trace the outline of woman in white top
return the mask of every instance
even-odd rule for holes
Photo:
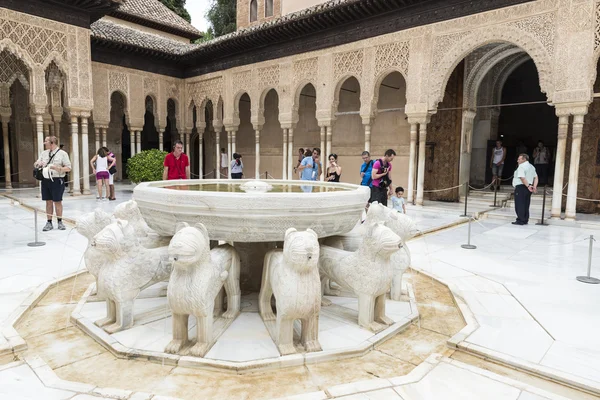
[[[109,180],[110,176],[109,169],[115,165],[115,159],[107,154],[104,148],[100,148],[97,154],[90,160],[90,164],[93,172],[96,176],[98,193],[97,200],[103,200],[109,196]],[[106,197],[102,197],[102,189],[103,183],[106,188]]]
[[[228,169],[229,165],[228,160],[228,156],[226,152],[225,153],[225,148],[221,148],[220,161],[220,165],[222,178],[227,178],[228,176]]]
[[[496,188],[500,186],[504,164],[506,156],[506,148],[502,144],[501,140],[496,141],[496,146],[492,149],[490,166],[492,170],[492,174],[493,176],[492,181],[492,185],[491,190],[496,190]]]
[[[242,179],[243,175],[243,166],[242,157],[239,153],[234,153],[233,156],[234,160],[232,161],[230,165],[231,171],[231,175],[232,179]]]

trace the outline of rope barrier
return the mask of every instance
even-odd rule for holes
[[[591,199],[585,198],[575,197],[576,199],[581,201],[596,202],[600,202],[600,199]],[[565,197],[569,196],[567,195],[569,194],[561,194]]]
[[[461,184],[459,185],[447,188],[434,190],[428,190],[422,192],[424,193],[428,193],[441,192],[455,189],[459,188],[465,184]],[[415,192],[418,190],[414,190]]]
[[[13,176],[25,173],[25,171],[18,171],[20,172],[11,173],[10,176]],[[2,175],[1,177],[0,175],[0,179],[3,178],[7,177],[5,176],[7,175]]]
[[[476,191],[483,191],[488,189],[494,184],[493,182],[489,184],[490,185],[485,186],[482,188],[481,189],[475,188],[470,185],[469,186],[470,189]]]
[[[7,192],[5,191],[11,192],[16,191],[35,190],[39,190],[39,184],[36,184],[36,186],[27,188],[20,188],[4,189],[0,189],[0,192]],[[70,184],[76,181],[75,180],[75,179],[72,180],[63,182],[66,184]],[[96,175],[92,173],[88,175],[87,178],[91,177]],[[83,178],[78,178],[81,179],[85,179],[86,177],[81,177]]]

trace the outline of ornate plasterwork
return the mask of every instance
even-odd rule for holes
[[[539,40],[546,49],[549,54],[554,54],[554,47],[556,23],[556,13],[554,12],[534,16],[510,23],[507,25],[529,33],[538,40]]]
[[[144,78],[144,95],[146,96],[150,95],[153,96],[157,96],[158,94],[158,80],[153,78],[146,78],[148,77]]]
[[[279,85],[280,81],[280,65],[274,65],[258,69],[258,79],[259,89],[268,88],[275,88]]]
[[[337,80],[344,76],[352,75],[358,78],[362,77],[363,71],[364,49],[357,50],[343,53],[338,53],[334,55],[334,79]]]
[[[129,92],[128,75],[125,73],[114,71],[109,71],[109,93],[111,94],[115,91],[119,91],[128,98],[129,96]]]
[[[453,46],[464,38],[471,32],[465,31],[437,37],[434,40],[433,50],[432,65],[433,70],[437,67],[443,56]]]
[[[29,72],[25,64],[16,56],[8,51],[2,51],[0,54],[0,83],[10,86],[17,78],[21,82],[26,89],[29,90]]]
[[[400,42],[395,42],[381,45],[376,48],[375,67],[375,77],[386,70],[395,69],[402,73],[405,78],[408,76],[408,69],[410,57],[410,47],[408,41],[404,41]]]
[[[203,106],[203,103],[207,100],[211,100],[215,106],[216,105],[220,96],[222,96],[223,90],[223,76],[190,83],[187,84],[188,99],[193,100],[197,107]]]
[[[315,82],[318,76],[318,58],[313,58],[305,59],[294,62],[293,67],[293,79],[294,83],[305,81]]]
[[[252,91],[252,70],[248,70],[239,72],[233,74],[233,88],[234,92],[239,92],[243,91],[248,92]]]
[[[595,28],[594,33],[595,31],[594,42],[594,51],[598,51],[600,47],[600,1],[597,1],[595,5],[594,16],[595,16],[594,21],[595,19]]]

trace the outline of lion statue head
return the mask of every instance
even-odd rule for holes
[[[204,260],[210,259],[210,242],[207,229],[204,225],[199,223],[192,227],[185,223],[178,223],[175,234],[171,240],[168,249],[169,259],[174,262],[174,268],[190,268],[201,263]]]
[[[366,224],[383,222],[387,227],[391,229],[405,241],[406,241],[414,237],[419,232],[413,219],[407,216],[374,201],[370,206],[367,215]]]
[[[304,231],[298,231],[294,228],[290,228],[286,231],[284,241],[283,254],[286,264],[290,266],[297,272],[306,272],[318,268],[319,253],[320,249],[318,239],[318,235],[311,228]]]
[[[112,223],[112,219],[110,215],[98,208],[94,212],[88,213],[83,215],[77,219],[76,224],[76,228],[79,233],[91,241],[95,235],[101,231],[105,227]]]
[[[131,226],[127,221],[119,220],[108,225],[95,235],[91,243],[91,246],[108,258],[114,260],[126,255],[134,249],[138,249],[139,243],[135,235],[135,232]]]
[[[130,200],[120,204],[115,207],[114,216],[115,218],[128,221],[132,224],[136,234],[139,237],[147,237],[149,228],[144,220],[135,200]]]
[[[400,236],[395,233],[382,222],[378,222],[376,223],[372,223],[367,226],[366,234],[364,238],[363,248],[367,253],[374,254],[377,256],[385,258],[389,257],[396,252],[402,247],[403,242]]]

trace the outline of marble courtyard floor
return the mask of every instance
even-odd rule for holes
[[[420,317],[411,326],[363,356],[296,367],[237,374],[117,357],[70,322],[70,314],[93,279],[85,270],[82,257],[87,241],[68,225],[67,231],[40,232],[45,218],[38,220],[39,238],[47,244],[39,248],[26,247],[34,238],[32,207],[44,206],[35,196],[35,190],[14,191],[11,199],[0,196],[0,342],[0,399],[206,399],[263,399],[286,398],[309,399],[345,398],[350,399],[593,399],[600,391],[600,286],[578,283],[574,277],[586,273],[589,234],[600,235],[600,230],[558,226],[514,226],[503,220],[483,219],[472,224],[472,242],[479,248],[467,251],[459,246],[466,242],[467,226],[455,209],[408,208],[423,234],[409,242],[414,269],[405,276],[413,288]],[[99,207],[110,213],[116,204],[131,198],[132,188],[118,185],[117,202],[98,202],[88,196],[66,198],[64,215],[67,222]],[[600,276],[600,248],[595,247],[592,275]]]

